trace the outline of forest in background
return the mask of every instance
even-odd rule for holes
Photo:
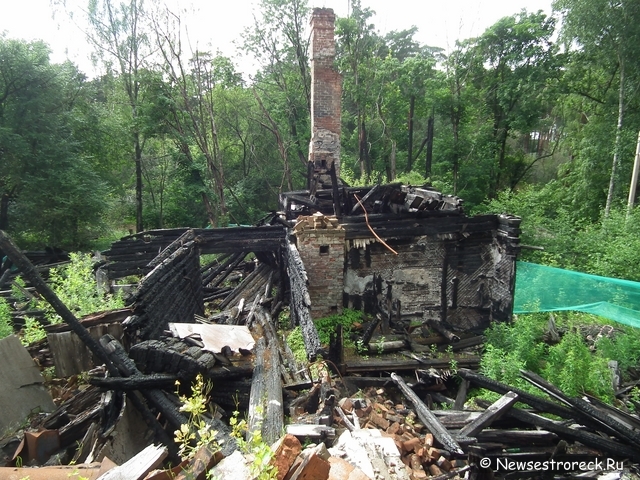
[[[130,231],[183,226],[201,227],[252,224],[275,208],[279,192],[305,188],[310,131],[309,4],[304,0],[260,0],[253,25],[237,41],[243,54],[255,58],[259,68],[251,78],[244,78],[233,60],[210,51],[191,51],[179,16],[157,2],[90,0],[84,13],[91,27],[88,39],[105,74],[91,80],[72,64],[51,64],[47,44],[0,37],[0,228],[12,234],[24,249],[53,245],[71,250],[98,248]],[[451,53],[415,41],[416,27],[381,35],[373,23],[373,12],[358,0],[352,0],[350,17],[336,19],[337,65],[343,76],[341,177],[351,185],[401,180],[415,185],[427,182],[445,193],[463,197],[467,213],[506,212],[523,217],[523,243],[545,247],[544,251],[524,251],[524,259],[601,275],[640,280],[636,267],[640,258],[640,211],[626,209],[640,119],[640,2],[632,0],[555,0],[553,16],[524,11],[502,18],[479,37],[458,42]]]

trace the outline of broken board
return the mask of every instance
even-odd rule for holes
[[[23,423],[27,416],[33,412],[52,412],[56,407],[51,397],[43,385],[44,381],[31,356],[15,334],[0,340],[0,386],[1,384],[0,395],[0,433],[16,427]]]

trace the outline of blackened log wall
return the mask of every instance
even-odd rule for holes
[[[374,313],[377,301],[376,292],[386,293],[390,289],[393,300],[400,300],[402,315],[425,320],[443,321],[446,327],[457,331],[482,330],[488,326],[491,320],[506,321],[511,318],[513,287],[519,230],[512,223],[520,221],[492,215],[470,218],[459,216],[432,218],[388,218],[372,222],[372,226],[398,254],[397,256],[367,233],[368,228],[359,221],[346,220],[347,255],[344,282],[344,306]],[[374,280],[381,284],[373,285]]]
[[[204,311],[202,284],[200,269],[200,251],[193,230],[189,230],[168,246],[154,261],[150,262],[151,271],[143,278],[137,289],[127,300],[127,304],[132,306],[134,313],[130,322],[126,322],[126,331],[139,340],[157,339],[167,327],[169,323],[185,323],[194,322],[194,314],[203,315]]]

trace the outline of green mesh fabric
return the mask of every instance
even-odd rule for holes
[[[592,275],[524,262],[517,262],[514,313],[528,313],[546,311],[574,310],[598,315],[617,322],[640,328],[640,282],[636,282]]]

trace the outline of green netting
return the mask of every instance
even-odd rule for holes
[[[620,323],[640,328],[640,282],[629,281],[604,277],[524,262],[517,262],[517,269],[514,308],[514,314],[548,311],[574,310],[598,315]]]

